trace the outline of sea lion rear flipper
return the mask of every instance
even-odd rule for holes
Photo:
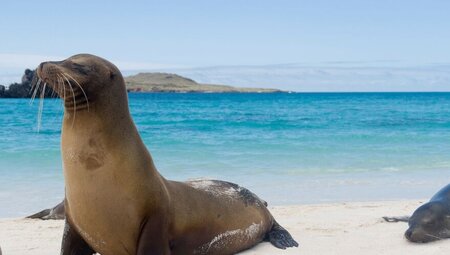
[[[266,239],[276,247],[280,249],[285,249],[289,247],[298,247],[298,243],[294,240],[288,231],[281,226],[280,226],[275,220],[272,228],[267,234]]]
[[[382,217],[385,221],[390,223],[397,222],[408,222],[410,217],[408,216],[391,217],[383,216],[385,217]]]
[[[96,253],[84,240],[75,230],[73,227],[72,228],[70,224],[66,219],[62,242],[60,255],[92,255]]]

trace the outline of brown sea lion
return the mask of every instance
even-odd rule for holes
[[[119,70],[111,63],[101,58],[86,54],[80,54],[59,62],[43,62],[37,69],[38,83],[50,86],[64,100],[64,114],[61,145],[66,191],[65,207],[66,213],[66,221],[61,254],[73,254],[84,255],[96,252],[107,255],[135,254],[139,255],[160,254],[233,254],[253,246],[265,238],[279,248],[298,246],[289,233],[276,222],[261,199],[246,189],[228,182],[199,180],[186,183],[167,180],[159,174],[147,149],[142,141],[129,113],[127,94],[123,78]]]

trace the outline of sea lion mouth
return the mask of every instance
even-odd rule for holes
[[[36,70],[36,78],[33,80],[31,88],[32,94],[32,102],[40,90],[40,97],[43,97],[47,86],[51,87],[56,94],[63,100],[65,109],[73,112],[87,109],[89,111],[89,98],[79,81],[72,76],[69,72],[65,71],[58,66],[64,61],[57,62],[42,62]],[[77,70],[81,68],[78,66]]]

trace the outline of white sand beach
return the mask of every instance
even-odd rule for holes
[[[281,224],[286,227],[300,244],[299,248],[293,248],[286,250],[278,250],[268,243],[261,243],[251,249],[240,253],[247,255],[258,255],[291,254],[314,255],[351,254],[396,255],[400,254],[419,255],[427,254],[434,255],[447,254],[450,249],[450,239],[427,244],[411,244],[402,236],[407,227],[407,223],[388,223],[382,220],[381,216],[398,216],[409,215],[426,200],[418,201],[361,202],[327,204],[309,205],[283,206],[271,207],[272,213]],[[59,254],[59,250],[63,227],[63,221],[48,221],[21,219],[0,219],[0,244],[4,255],[26,255]]]

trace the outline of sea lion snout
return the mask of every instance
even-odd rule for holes
[[[50,87],[59,97],[63,99],[66,110],[73,112],[86,109],[89,109],[89,102],[93,98],[89,97],[88,89],[92,90],[92,88],[87,88],[86,85],[91,80],[96,78],[91,76],[93,68],[91,65],[97,65],[96,62],[89,64],[83,61],[83,57],[81,56],[76,56],[60,61],[49,61],[41,63],[36,70],[37,78],[33,85],[34,90],[33,97],[35,97],[42,84],[41,92],[45,90],[46,86]]]
[[[42,69],[41,70],[45,67],[43,66],[47,64],[57,65],[61,64],[63,61],[45,61],[47,62],[43,62],[39,65],[38,69]]]
[[[55,63],[51,62],[44,62],[40,64],[36,70],[37,72],[37,77],[43,82],[52,87],[57,83],[54,78],[56,75],[58,71],[57,67],[56,67]]]
[[[411,229],[410,227],[409,230],[408,228],[404,235],[406,239],[409,239],[407,240],[412,241],[411,238],[412,240],[412,235],[413,231]]]
[[[439,237],[438,234],[434,233],[429,233],[426,231],[420,228],[410,228],[404,233],[405,238],[411,242],[418,243],[426,243],[443,239],[444,238]]]
[[[404,235],[406,239],[412,242],[421,243],[425,242],[429,242],[427,237],[426,238],[426,233],[422,230],[414,228],[415,227],[411,227],[407,229]]]

